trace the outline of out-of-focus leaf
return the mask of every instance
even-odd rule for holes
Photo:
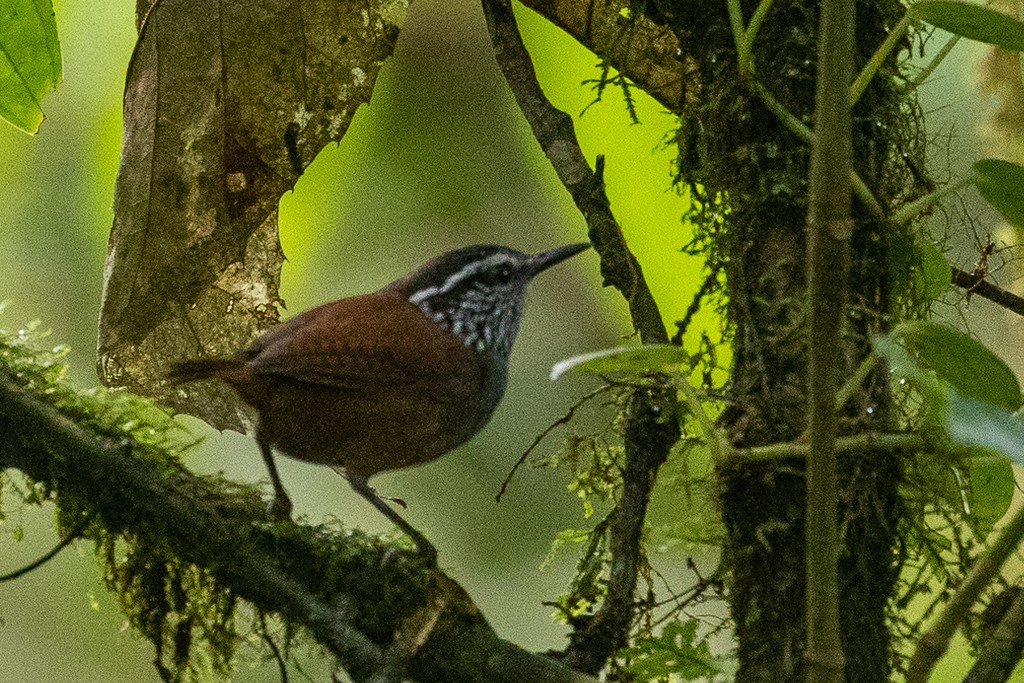
[[[926,0],[911,5],[910,12],[911,16],[954,34],[982,42],[992,44],[1007,50],[1024,51],[1024,24],[1007,15],[974,3],[960,2],[949,0]]]
[[[917,474],[922,477],[928,495],[943,499],[949,506],[960,511],[978,538],[984,539],[1009,508],[1013,498],[1015,489],[1013,470],[1009,459],[980,448],[966,448],[952,443],[955,455],[942,451],[928,454],[918,464]]]
[[[647,345],[640,347],[617,347],[575,356],[558,362],[552,368],[551,379],[555,380],[568,371],[574,369],[592,373],[611,373],[626,372],[636,374],[661,371],[671,366],[677,366],[688,361],[689,356],[681,347],[672,345]]]
[[[1013,469],[1009,460],[983,456],[969,459],[969,499],[971,504],[970,517],[973,521],[975,533],[981,538],[985,538],[997,523],[1007,512],[1012,502],[1015,490],[1015,481]]]
[[[115,218],[109,241],[100,325],[99,372],[104,383],[157,397],[163,404],[198,415],[220,428],[241,428],[231,392],[209,383],[170,389],[161,379],[172,362],[189,357],[231,355],[278,320],[278,288],[283,257],[277,234],[278,203],[324,146],[343,137],[358,106],[369,100],[381,64],[392,53],[408,0],[372,0],[356,3],[327,0],[268,0],[257,3],[224,3],[213,0],[156,0],[147,12],[128,71],[124,104],[125,129],[114,203]]]
[[[926,396],[930,401],[941,400],[941,388],[937,378],[933,373],[921,367],[907,349],[903,347],[898,339],[893,333],[881,335],[874,338],[872,343],[875,350],[887,363],[892,373],[912,381]]]
[[[914,321],[899,325],[889,334],[915,355],[920,364],[936,373],[939,378],[949,383],[960,393],[1014,411],[1021,407],[1021,390],[1015,375],[1001,359],[979,342],[965,334],[939,324],[922,321]]]
[[[929,241],[924,243],[921,247],[921,261],[919,279],[921,293],[925,299],[931,300],[937,298],[950,286],[952,277],[952,268],[938,247]]]
[[[974,163],[975,177],[975,184],[983,198],[997,210],[1007,222],[1019,229],[1024,229],[1024,178],[1024,167],[1011,162],[995,159],[984,159]]]
[[[981,448],[1010,458],[1024,466],[1024,423],[1019,416],[1000,407],[981,400],[963,395],[951,389],[947,392],[943,415],[943,426],[952,444],[967,448]]]
[[[1014,478],[1010,462],[993,456],[1003,456],[1024,465],[1024,422],[1012,411],[1020,406],[1020,391],[1016,379],[1001,360],[973,339],[947,328],[929,323],[910,323],[897,326],[890,334],[874,339],[875,351],[887,360],[893,372],[912,381],[923,393],[928,404],[928,423],[942,435],[945,445],[958,453],[969,466],[966,472],[959,463],[946,465],[937,460],[931,474],[935,492],[963,509],[979,537],[984,538],[1009,507],[1014,494]],[[996,387],[980,387],[990,380]],[[968,390],[976,395],[965,395]]]
[[[61,82],[62,74],[62,58],[51,0],[0,0],[0,116],[18,128],[30,134],[36,133],[44,117],[41,105],[42,97]]]

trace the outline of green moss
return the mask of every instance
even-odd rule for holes
[[[106,443],[122,445],[133,456],[155,467],[166,487],[179,499],[189,501],[190,511],[220,522],[220,529],[245,528],[252,543],[280,565],[281,571],[323,602],[343,610],[353,596],[374,595],[369,607],[349,616],[354,626],[382,646],[391,642],[397,624],[433,596],[436,573],[417,556],[335,522],[312,526],[272,520],[257,488],[232,483],[219,476],[198,477],[189,473],[180,460],[197,442],[170,415],[145,398],[103,389],[79,391],[65,383],[64,347],[38,349],[45,336],[35,325],[13,332],[0,332],[0,372]],[[296,641],[306,638],[303,630],[286,622],[282,642],[272,646],[265,616],[286,605],[271,605],[265,610],[239,609],[244,597],[244,579],[218,562],[216,548],[196,547],[190,539],[173,535],[178,525],[164,515],[174,514],[155,501],[135,500],[146,512],[146,519],[133,519],[118,502],[131,494],[111,482],[111,496],[87,495],[65,471],[66,455],[54,451],[52,465],[34,481],[8,470],[3,471],[4,496],[20,499],[24,506],[55,502],[59,525],[66,534],[72,530],[93,541],[106,585],[115,594],[129,625],[155,645],[155,666],[164,681],[196,680],[229,674],[239,640],[249,633],[260,634],[272,657],[288,658]]]

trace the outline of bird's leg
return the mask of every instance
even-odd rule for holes
[[[277,470],[270,444],[257,433],[257,440],[261,453],[270,476],[275,496],[270,509],[271,515],[280,520],[290,519],[293,505],[284,488]]]
[[[437,552],[433,545],[419,532],[406,521],[378,495],[374,489],[368,485],[367,478],[349,473],[344,474],[355,492],[369,502],[412,539],[420,553],[426,557],[431,563],[436,563]]]

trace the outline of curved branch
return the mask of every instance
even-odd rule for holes
[[[634,326],[644,344],[669,342],[660,312],[643,276],[641,267],[627,245],[603,187],[603,157],[599,156],[592,172],[576,139],[572,118],[548,101],[538,83],[531,59],[523,43],[509,0],[483,0],[483,7],[497,61],[540,146],[588,224],[589,237],[601,259],[601,272],[606,284],[616,287],[627,301]],[[625,645],[634,615],[634,595],[643,558],[641,540],[649,500],[658,469],[679,437],[679,427],[675,418],[675,392],[666,387],[637,389],[630,399],[625,428],[626,464],[623,473],[623,491],[610,528],[611,563],[606,598],[594,616],[580,620],[565,654],[565,661],[575,669],[596,674],[613,654]]]
[[[217,582],[264,613],[275,613],[291,624],[302,626],[331,653],[356,681],[368,681],[389,663],[389,654],[397,649],[408,664],[407,677],[415,681],[537,681],[545,683],[581,683],[594,681],[542,655],[533,654],[498,638],[463,589],[438,570],[425,565],[415,553],[368,541],[357,534],[333,534],[323,527],[303,527],[290,522],[271,524],[265,513],[254,515],[251,501],[230,496],[209,481],[180,468],[165,468],[134,456],[131,440],[92,433],[0,373],[0,468],[16,468],[78,506],[95,511],[101,524],[112,533],[127,532],[175,557],[208,571]],[[381,595],[400,595],[403,612],[381,613]],[[331,557],[327,548],[342,547],[344,558]],[[325,555],[332,571],[325,572]]]

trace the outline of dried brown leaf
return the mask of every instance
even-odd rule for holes
[[[169,407],[198,415],[220,429],[243,427],[232,393],[216,386],[169,387],[163,378],[171,362],[185,358],[231,355],[278,320],[278,290],[283,256],[277,234],[277,204],[323,147],[342,138],[359,104],[369,101],[382,62],[391,54],[409,1],[263,0],[259,3],[206,0],[155,0],[146,14],[128,71],[124,104],[124,137],[114,203],[115,218],[109,241],[101,315],[98,370],[103,383],[153,396]]]

